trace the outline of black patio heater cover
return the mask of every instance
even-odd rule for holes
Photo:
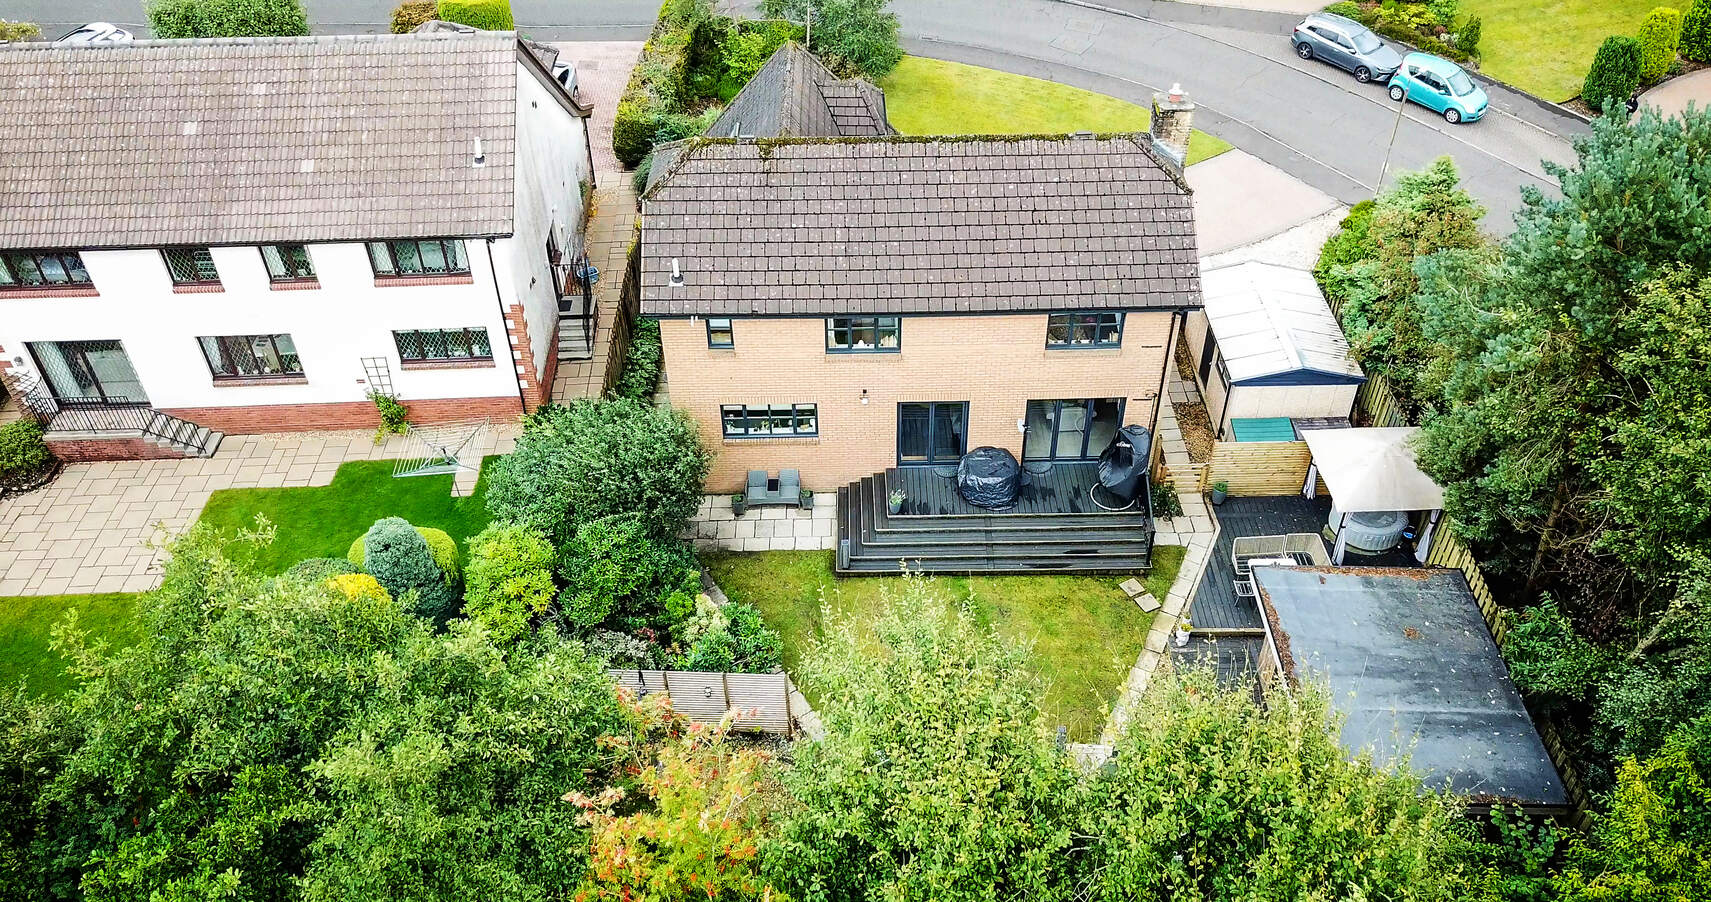
[[[1021,469],[1012,452],[1002,448],[984,446],[973,450],[964,455],[959,462],[956,479],[959,495],[970,504],[987,509],[1002,509],[1014,505],[1019,491]]]
[[[1111,445],[1101,454],[1098,469],[1100,483],[1106,490],[1125,501],[1134,501],[1146,483],[1150,459],[1151,435],[1147,426],[1129,425],[1120,428]]]

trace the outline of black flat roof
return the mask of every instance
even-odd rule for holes
[[[1410,754],[1413,768],[1431,784],[1484,800],[1501,799],[1542,806],[1567,806],[1564,786],[1528,714],[1461,572],[1447,569],[1399,570],[1384,568],[1267,568],[1254,568],[1260,588],[1276,616],[1287,669],[1296,677],[1328,680],[1333,707],[1346,717],[1340,741],[1351,753],[1370,748],[1379,762]]]

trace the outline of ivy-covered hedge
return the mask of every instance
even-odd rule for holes
[[[309,33],[306,15],[297,0],[151,0],[145,5],[150,27],[157,38],[168,39],[273,36],[303,36]]]

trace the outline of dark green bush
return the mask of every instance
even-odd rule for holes
[[[410,33],[421,25],[436,18],[438,13],[437,0],[406,0],[393,10],[391,20],[391,32],[395,34]]]
[[[1151,500],[1154,516],[1163,519],[1171,519],[1184,513],[1180,498],[1174,486],[1169,481],[1151,485]]]
[[[192,38],[270,36],[301,36],[309,33],[306,15],[296,0],[151,0],[146,7],[151,29],[157,38]]]
[[[1682,15],[1676,8],[1658,7],[1651,10],[1641,23],[1637,36],[1641,51],[1640,70],[1640,81],[1645,82],[1656,81],[1664,75],[1676,60],[1682,25]]]
[[[1680,55],[1692,61],[1704,63],[1711,62],[1711,0],[1691,0],[1684,14],[1678,47]]]
[[[1478,47],[1482,34],[1482,18],[1473,15],[1456,34],[1455,46],[1470,57],[1478,56]]]
[[[745,602],[731,602],[720,608],[703,596],[697,603],[697,614],[681,626],[688,646],[675,662],[677,669],[713,672],[765,673],[775,671],[781,666],[782,640],[778,633],[766,625],[758,609]]]
[[[1324,12],[1345,17],[1360,22],[1363,12],[1359,4],[1350,0],[1341,0],[1324,8]]]
[[[1583,84],[1581,99],[1594,110],[1602,111],[1608,103],[1615,103],[1619,110],[1625,113],[1625,103],[1637,89],[1640,81],[1641,51],[1639,42],[1635,38],[1622,35],[1614,35],[1605,39],[1599,49]]]
[[[649,536],[647,521],[635,514],[621,514],[584,523],[559,556],[559,575],[565,586],[558,599],[569,621],[586,629],[609,623],[630,631],[649,628],[663,631],[691,614],[700,585],[698,565],[686,541]]]
[[[435,560],[428,543],[415,527],[402,518],[390,517],[377,521],[364,536],[364,569],[386,588],[393,598],[403,600],[410,591],[416,593],[415,613],[438,622],[447,618],[456,610],[453,592],[441,567]]]
[[[470,26],[479,30],[492,31],[509,31],[514,29],[514,20],[508,0],[438,0],[438,19]]]
[[[32,419],[18,419],[0,428],[0,486],[21,484],[42,474],[54,465],[55,458],[43,440],[45,432],[43,425]]]
[[[889,0],[762,0],[761,9],[765,18],[812,22],[813,50],[836,71],[877,79],[891,72],[903,58],[897,16],[889,10]]]
[[[620,397],[635,399],[650,399],[656,391],[663,364],[663,358],[659,322],[651,319],[639,319],[634,325],[621,374],[613,390]]]

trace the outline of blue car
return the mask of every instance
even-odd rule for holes
[[[1400,67],[1389,82],[1389,94],[1393,101],[1411,100],[1439,113],[1450,123],[1470,122],[1479,120],[1487,110],[1489,97],[1456,63],[1433,55],[1415,52],[1405,56]]]

